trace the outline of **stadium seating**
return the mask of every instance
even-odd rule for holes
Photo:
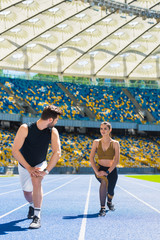
[[[23,115],[27,114],[14,104],[13,97],[14,96],[23,101],[27,102],[36,112],[38,116],[47,104],[54,104],[60,106],[63,112],[63,119],[84,120],[89,120],[89,118],[82,116],[81,112],[74,104],[73,100],[54,82],[48,81],[28,80],[18,79],[4,78],[0,77],[0,82],[8,88],[13,95],[11,97],[1,86],[0,89],[1,97],[0,108],[0,112],[11,113],[17,113]],[[63,84],[79,102],[79,103],[88,107],[95,115],[95,119],[99,121],[107,121],[130,122],[143,123],[140,119],[139,115],[136,113],[135,108],[131,101],[124,93],[121,87],[113,87],[88,85],[63,82]],[[149,89],[129,88],[128,89],[135,98],[142,108],[146,109],[152,114],[155,119],[155,123],[160,123],[160,90],[154,88],[151,92]]]
[[[110,121],[114,121],[125,122],[123,121],[131,122],[135,122],[140,123],[140,119],[139,117],[134,110],[135,108],[130,100],[124,93],[120,87],[92,86],[88,85],[78,84],[66,83],[66,82],[62,84],[82,103],[85,104],[95,115],[97,120],[102,121],[106,120]]]
[[[82,119],[83,116],[81,115],[79,111],[74,105],[73,101],[60,89],[56,83],[44,81],[38,81],[34,80],[32,81],[20,79],[10,79],[0,78],[1,83],[5,85],[17,98],[26,102],[37,112],[37,115],[41,114],[42,111],[45,106],[49,104],[54,104],[58,106],[62,109],[63,113],[63,118],[68,119]]]
[[[127,89],[131,92],[131,93],[142,108],[148,110],[152,115],[155,119],[157,124],[160,123],[160,90],[158,89],[151,89],[153,90],[148,89],[130,88]]]
[[[158,144],[154,142],[150,139],[148,139],[144,137],[139,137],[133,136],[135,137],[127,136],[122,136],[116,139],[120,142],[121,150],[121,154],[122,154],[128,157],[131,161],[133,165],[130,165],[130,167],[132,166],[137,167],[144,166],[142,167],[147,167],[147,166],[160,168],[159,149]]]
[[[121,149],[120,162],[118,166],[121,167],[155,167],[160,169],[160,164],[159,153],[158,142],[160,142],[160,138],[156,136],[157,142],[151,140],[144,137],[119,136],[118,136],[112,137],[119,141]],[[64,166],[69,167],[71,166],[78,170],[79,167],[90,167],[89,157],[93,140],[101,137],[98,135],[87,136],[85,135],[78,135],[72,134],[64,133],[60,134],[60,138],[62,147],[62,155],[60,159],[57,164],[57,166]],[[13,142],[15,136],[15,132],[10,132],[6,130],[0,130],[0,166],[17,165],[17,162],[12,156],[11,150]],[[47,159],[48,161],[52,154],[51,145],[48,152]],[[95,159],[97,162],[97,155]]]
[[[5,113],[13,114],[13,113],[17,114],[21,114],[24,112],[22,111],[21,111],[19,107],[14,104],[13,97],[8,94],[4,89],[4,88],[0,86],[0,97],[1,95],[0,102],[0,112]]]
[[[13,158],[12,153],[12,146],[15,135],[15,132],[4,130],[0,130],[0,166],[17,165],[17,161]]]

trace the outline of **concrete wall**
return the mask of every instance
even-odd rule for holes
[[[82,167],[76,170],[75,168],[71,167],[56,167],[51,170],[50,174],[94,174],[94,172],[92,168],[88,167]],[[118,174],[156,174],[160,173],[156,168],[118,168]],[[18,167],[0,167],[0,174],[12,175],[13,174],[18,174]]]
[[[135,129],[139,131],[156,131],[154,132],[160,131],[160,124],[140,124],[132,122],[112,122],[111,120],[112,128],[115,129]],[[60,119],[57,124],[57,126],[61,126],[78,127],[97,128],[99,128],[100,127],[101,121],[96,121],[74,120]],[[0,113],[0,120],[7,121],[12,121],[24,123],[32,122],[37,121],[39,117],[30,117],[22,116],[18,114],[10,114]]]

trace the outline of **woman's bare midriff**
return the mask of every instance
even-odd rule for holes
[[[106,167],[111,167],[113,163],[113,160],[104,159],[100,159],[99,161],[98,159],[99,164]]]

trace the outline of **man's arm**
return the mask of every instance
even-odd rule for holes
[[[57,163],[61,156],[61,147],[60,143],[59,134],[56,128],[53,127],[52,130],[51,139],[51,143],[52,151],[53,153],[46,169],[50,172],[52,169]],[[47,175],[46,174],[43,170],[43,175]]]
[[[38,174],[36,174],[40,171],[38,171],[34,168],[29,165],[21,153],[20,150],[23,145],[26,138],[28,134],[28,126],[26,124],[22,124],[24,125],[21,125],[17,132],[16,137],[15,137],[12,149],[12,154],[15,159],[23,166],[24,166],[32,176],[38,176]]]

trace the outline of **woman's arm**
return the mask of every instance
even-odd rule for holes
[[[120,146],[118,141],[115,141],[113,142],[114,146],[113,144],[115,151],[115,155],[112,166],[107,170],[111,173],[118,164],[119,163],[120,155]]]
[[[107,173],[104,171],[98,171],[94,158],[95,158],[96,150],[97,150],[98,140],[94,140],[93,143],[90,155],[90,159],[91,165],[94,171],[97,176],[107,176]]]

